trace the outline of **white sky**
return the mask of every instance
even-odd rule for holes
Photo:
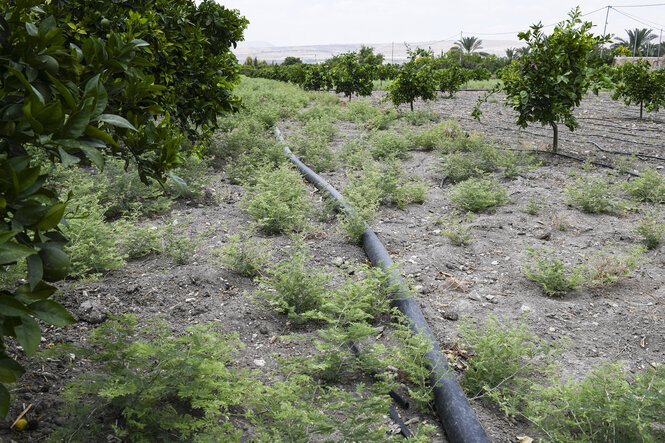
[[[451,40],[459,39],[461,30],[465,35],[474,35],[486,40],[517,40],[516,33],[540,21],[545,25],[555,24],[567,18],[567,13],[579,4],[583,14],[592,13],[583,18],[595,23],[594,33],[602,35],[608,5],[614,6],[609,13],[607,32],[625,38],[625,29],[642,28],[652,28],[658,36],[661,29],[665,29],[665,3],[652,0],[617,0],[616,5],[604,0],[574,1],[556,1],[518,0],[510,2],[498,0],[447,1],[443,0],[281,0],[215,0],[228,8],[239,10],[250,22],[245,34],[245,42],[263,41],[278,46],[348,43],[376,43]],[[630,5],[659,5],[647,7],[621,7]],[[620,13],[628,14],[645,23],[628,18]],[[546,32],[551,31],[552,27],[547,27]]]

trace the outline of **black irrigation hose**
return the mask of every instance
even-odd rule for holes
[[[436,410],[449,439],[454,443],[489,443],[490,441],[478,420],[453,372],[449,367],[436,339],[428,325],[420,308],[401,277],[394,268],[392,259],[372,229],[368,227],[362,235],[362,241],[365,252],[374,266],[379,266],[388,272],[390,280],[398,289],[395,294],[394,303],[403,314],[410,319],[410,328],[414,334],[422,333],[432,349],[426,355],[431,373],[430,380]],[[352,217],[356,216],[353,208],[346,202],[341,194],[302,162],[285,145],[284,150],[303,176],[319,190],[333,199],[338,209]],[[275,127],[275,133],[278,138],[283,140],[279,129]]]
[[[389,410],[389,415],[394,422],[399,426],[400,432],[405,438],[409,438],[414,437],[410,431],[407,426],[401,418],[392,404],[391,403]]]
[[[647,154],[639,153],[633,153],[607,150],[603,148],[596,143],[592,141],[588,142],[593,144],[596,148],[602,152],[617,155],[630,156],[634,156],[643,158],[647,158],[659,160],[665,160],[665,158],[657,156]]]
[[[409,402],[398,393],[394,390],[389,391],[389,395],[398,405],[404,409],[408,409],[410,405],[409,406]],[[351,350],[353,351],[355,355],[359,357],[361,355],[361,351],[357,344],[352,342],[350,345]],[[371,375],[379,380],[380,376],[376,371],[372,370]]]

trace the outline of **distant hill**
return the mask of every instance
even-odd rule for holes
[[[241,63],[249,56],[272,63],[279,64],[288,56],[300,57],[305,63],[321,62],[338,54],[350,51],[358,51],[362,44],[341,44],[319,45],[287,46],[274,46],[267,42],[240,42],[237,49],[233,51]],[[376,43],[363,45],[373,47],[375,52],[383,54],[385,62],[401,63],[407,59],[406,47],[404,42],[396,42],[394,43]],[[507,48],[524,46],[522,42],[511,40],[483,40],[482,51],[499,56],[504,56]],[[415,42],[406,43],[412,48],[431,48],[435,54],[446,53],[454,44],[454,40]]]

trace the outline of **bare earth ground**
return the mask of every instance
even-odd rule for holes
[[[441,161],[435,153],[417,151],[403,163],[408,173],[422,176],[429,186],[426,203],[405,208],[383,207],[373,226],[405,276],[412,280],[420,304],[431,327],[444,349],[451,349],[457,341],[457,319],[467,315],[480,325],[489,315],[516,320],[529,310],[528,323],[537,335],[551,339],[569,338],[571,345],[562,357],[565,375],[580,379],[594,366],[606,361],[625,361],[627,372],[665,363],[665,257],[662,247],[644,254],[647,259],[629,278],[609,287],[577,291],[560,298],[547,297],[537,285],[525,278],[521,268],[529,246],[554,248],[569,264],[578,264],[593,251],[609,245],[623,251],[640,241],[633,228],[643,215],[634,210],[622,215],[588,215],[566,204],[562,191],[571,171],[595,175],[606,175],[606,170],[583,171],[582,163],[541,154],[542,166],[512,181],[502,180],[513,202],[490,213],[480,213],[473,222],[473,242],[465,248],[451,245],[434,221],[455,208],[448,198],[449,184],[439,188],[441,177],[433,168]],[[265,361],[264,371],[277,368],[276,355],[306,354],[309,350],[297,343],[271,339],[293,332],[283,317],[260,307],[244,293],[252,294],[256,284],[217,265],[210,252],[227,242],[227,235],[242,231],[252,220],[238,205],[244,188],[230,184],[221,173],[210,186],[219,202],[202,207],[181,203],[170,216],[183,221],[188,219],[192,238],[206,232],[188,265],[177,266],[163,256],[150,256],[103,275],[102,280],[63,288],[58,299],[82,321],[68,328],[52,328],[44,333],[44,344],[83,341],[85,334],[108,314],[133,312],[146,319],[161,313],[174,329],[212,321],[220,322],[229,331],[237,331],[246,347],[236,362],[241,367],[257,368],[257,361]],[[638,121],[639,110],[614,102],[603,92],[600,97],[588,96],[577,111],[581,125],[574,133],[562,128],[560,146],[562,152],[609,163],[619,157],[599,152],[591,141],[609,150],[665,155],[662,127],[665,113],[649,114],[644,121]],[[68,380],[86,371],[89,363],[75,357],[70,361],[24,361],[27,372],[14,392],[15,400],[6,420],[0,422],[0,442],[42,442],[47,434],[68,419],[60,414],[63,402],[57,395]],[[417,110],[431,109],[440,120],[456,118],[467,132],[480,131],[503,147],[545,147],[550,141],[550,129],[537,126],[518,132],[509,109],[496,102],[486,104],[482,123],[470,119],[470,110],[481,93],[463,90],[456,97],[429,104],[417,103]],[[335,222],[314,221],[317,233],[306,241],[315,257],[314,267],[330,267],[338,258],[365,262],[364,252],[346,241]],[[513,442],[528,432],[526,424],[507,420],[500,412],[479,402],[471,402],[492,441]],[[39,429],[20,433],[7,431],[13,419],[29,404],[33,405],[28,419],[39,423]],[[362,127],[340,121],[335,149],[362,133]],[[342,169],[321,175],[340,191],[346,182]],[[532,197],[546,203],[539,215],[530,215],[522,211]],[[291,244],[287,237],[271,237],[272,248],[277,252]],[[400,411],[406,420],[415,416],[437,425],[436,417],[422,415],[415,411]],[[664,162],[639,160],[632,167],[659,167]],[[279,124],[287,138],[297,127],[292,121]],[[555,228],[555,221],[565,220],[569,228],[563,232]],[[446,441],[441,428],[432,441]],[[383,93],[378,91],[370,100],[377,101]],[[114,441],[101,434],[98,441]],[[626,180],[625,174],[613,180]]]

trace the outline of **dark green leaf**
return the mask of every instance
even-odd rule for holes
[[[42,280],[43,274],[43,264],[41,259],[38,254],[34,254],[27,258],[28,270],[28,281],[30,285],[30,289],[34,290],[37,284]]]
[[[136,128],[127,120],[123,117],[117,115],[111,114],[102,114],[97,117],[97,121],[101,121],[113,126],[125,128],[130,129],[136,131]]]
[[[21,299],[27,301],[33,301],[46,299],[56,291],[56,287],[52,286],[45,282],[41,281],[36,286],[32,291],[30,285],[26,284],[19,287],[16,291],[16,295]]]
[[[58,203],[49,208],[46,212],[42,218],[33,228],[34,230],[48,231],[56,227],[60,222],[63,216],[66,206],[64,203]]]
[[[25,25],[26,30],[29,35],[33,37],[37,37],[39,33],[37,26],[30,22],[26,22]]]
[[[23,303],[12,296],[0,294],[0,311],[3,315],[8,316],[20,316],[25,315],[29,313],[28,309]]]
[[[0,383],[0,416],[5,417],[9,411],[10,401],[10,395],[4,384]]]
[[[40,300],[29,305],[29,307],[36,317],[50,324],[57,326],[64,326],[75,323],[76,321],[66,309],[61,305],[52,300]]]
[[[89,146],[81,145],[81,149],[85,154],[88,158],[100,171],[103,170],[104,164],[104,159],[102,153],[97,149]]]
[[[100,140],[104,142],[109,145],[116,147],[118,146],[117,142],[112,138],[110,134],[95,127],[90,125],[88,125],[85,130],[85,134],[89,136]]]
[[[59,145],[58,150],[58,151],[61,161],[65,167],[78,163],[80,160],[79,158],[68,153],[61,147]]]
[[[34,249],[28,247],[14,242],[9,241],[4,243],[0,244],[0,265],[12,264],[17,262],[22,259],[37,253]]]
[[[0,383],[12,383],[22,375],[26,371],[13,359],[6,356],[0,358]]]
[[[20,318],[21,324],[14,326],[14,331],[18,341],[23,348],[28,357],[32,356],[39,346],[41,337],[41,331],[38,322],[28,316],[24,316]]]

